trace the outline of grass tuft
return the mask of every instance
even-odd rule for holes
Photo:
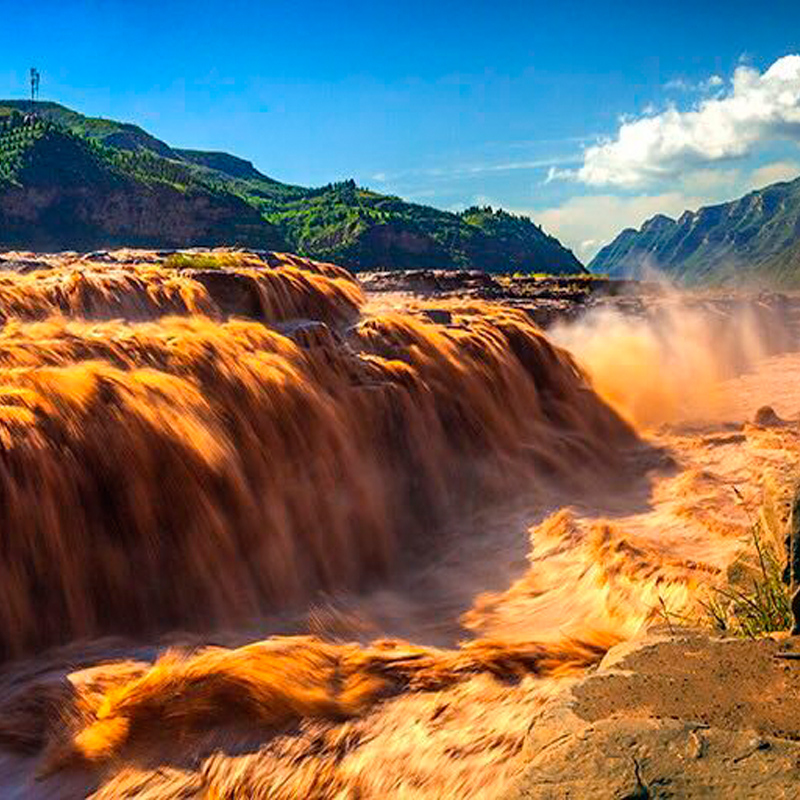
[[[791,630],[793,622],[791,603],[791,588],[786,579],[784,545],[788,533],[794,530],[796,498],[788,507],[788,513],[781,514],[779,506],[771,495],[759,510],[758,518],[751,523],[753,550],[749,561],[737,563],[731,571],[729,585],[711,587],[707,597],[700,602],[706,621],[716,630],[731,635],[754,638],[768,633]]]
[[[760,536],[758,529],[753,528],[753,541],[758,557],[758,571],[742,586],[713,587],[707,599],[700,601],[708,621],[718,631],[749,638],[755,638],[767,633],[790,630],[792,626],[792,618],[789,587],[782,581],[783,566],[778,555]]]
[[[180,252],[169,255],[163,262],[164,267],[174,269],[220,269],[253,266],[263,266],[259,259],[248,253],[234,252],[209,252],[201,253]]]

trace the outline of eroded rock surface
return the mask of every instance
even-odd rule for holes
[[[676,293],[665,285],[651,282],[580,275],[576,276],[498,275],[475,271],[441,270],[431,269],[359,273],[358,278],[364,290],[378,301],[387,295],[412,297],[425,302],[439,301],[443,304],[476,300],[502,302],[506,306],[524,310],[536,324],[546,328],[558,323],[574,321],[589,312],[610,312],[637,317],[674,313],[676,306],[716,316],[720,320],[741,319],[743,312],[762,324],[775,327],[772,338],[781,338],[775,322],[779,320],[781,328],[798,329],[800,320],[800,300],[794,296],[777,292],[743,293],[728,290]]]
[[[699,631],[683,630],[671,632],[662,630],[612,649],[593,674],[574,683],[544,707],[532,722],[527,746],[531,759],[524,777],[508,798],[516,800],[548,800],[552,798],[701,798],[800,797],[800,661],[781,657],[800,645],[798,639],[774,640],[718,639]]]

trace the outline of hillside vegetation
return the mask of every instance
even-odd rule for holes
[[[695,212],[685,211],[677,221],[663,215],[657,215],[643,224],[640,230],[626,229],[596,255],[590,265],[591,271],[618,276],[639,276],[649,268],[655,268],[688,284],[723,283],[745,279],[781,286],[800,286],[800,178],[793,181],[774,184],[731,202],[702,208]]]
[[[572,253],[529,219],[489,207],[473,207],[461,213],[447,212],[373,192],[349,180],[312,189],[281,183],[259,172],[250,162],[228,154],[173,148],[135,125],[85,116],[52,102],[0,101],[0,247],[75,249],[107,247],[126,244],[157,247],[212,246],[222,244],[284,249],[357,269],[442,268],[481,269],[496,272],[580,273],[586,271]]]
[[[108,147],[41,118],[22,118],[13,114],[0,123],[0,246],[15,249],[56,250],[123,246],[177,247],[186,242],[215,245],[232,242],[253,247],[283,249],[286,243],[278,230],[241,198],[197,177],[190,168],[146,150],[129,151]]]

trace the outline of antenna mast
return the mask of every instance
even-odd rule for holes
[[[31,66],[30,73],[31,97],[32,102],[38,99],[39,95],[40,74],[37,68]]]

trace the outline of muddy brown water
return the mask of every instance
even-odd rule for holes
[[[668,614],[689,614],[701,592],[725,579],[728,566],[747,548],[751,521],[767,491],[784,487],[797,470],[800,353],[775,354],[748,324],[722,348],[714,325],[680,311],[654,325],[613,317],[541,334],[521,313],[482,303],[453,310],[446,325],[393,309],[369,315],[339,338],[317,329],[300,343],[259,323],[214,321],[192,317],[135,324],[51,320],[7,326],[0,338],[4,427],[6,547],[2,633],[10,659],[3,668],[0,779],[7,797],[500,797],[523,768],[525,735],[534,711],[563,685],[596,664],[606,651]],[[772,404],[783,424],[764,428],[748,422],[762,404]]]

